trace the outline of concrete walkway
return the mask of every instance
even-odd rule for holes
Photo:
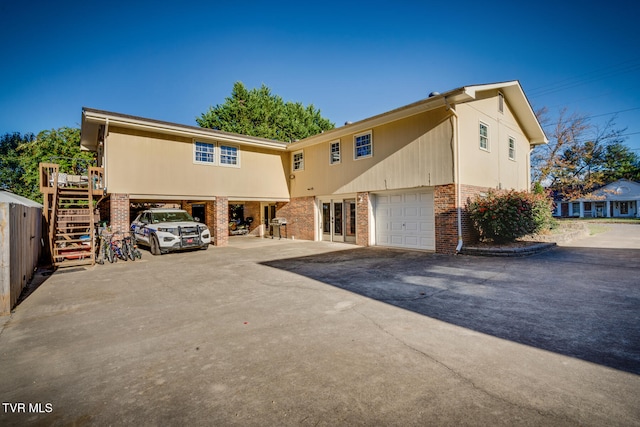
[[[606,275],[626,288],[608,288],[593,298],[575,302],[589,309],[581,315],[595,324],[604,320],[597,302],[605,295],[615,296],[614,304],[631,336],[640,328],[638,291],[630,291],[639,270],[638,249],[630,254],[611,248],[611,269],[590,245],[614,235],[606,233],[525,260],[458,257],[315,242],[236,238],[228,247],[154,257],[145,251],[141,261],[56,272],[19,306],[11,317],[0,320],[0,399],[5,403],[0,411],[0,425],[449,425],[640,425],[640,378],[634,370],[640,368],[633,358],[634,342],[623,348],[625,365],[615,368],[549,345],[526,345],[515,335],[540,334],[547,330],[551,344],[568,330],[540,328],[527,317],[508,316],[497,307],[511,305],[549,318],[545,309],[556,298],[549,277],[581,278],[580,288],[602,287]],[[620,231],[626,246],[633,245],[640,228]],[[482,332],[480,324],[497,325],[499,316],[504,331]],[[573,351],[575,343],[568,338],[561,343]],[[631,293],[627,302],[618,300],[619,295]],[[477,318],[465,327],[464,316]],[[590,262],[575,264],[580,255]],[[473,307],[488,306],[488,310],[473,311]],[[582,271],[565,271],[580,264]],[[596,276],[592,284],[588,272]]]

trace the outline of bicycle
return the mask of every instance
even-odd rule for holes
[[[115,235],[120,234],[122,234],[118,232],[114,232],[111,236],[110,240],[109,245],[115,256],[114,257],[114,262],[118,262],[117,261],[118,258],[126,262],[127,258],[127,257],[124,253],[121,247],[122,241],[121,239],[117,239]]]
[[[132,232],[130,232],[129,235],[124,237],[122,241],[123,251],[125,255],[129,257],[134,262],[136,258],[141,260],[142,255],[141,251],[138,250],[136,242]]]
[[[106,260],[113,264],[115,256],[110,244],[110,243],[102,232],[98,237],[99,244],[98,245],[98,254],[96,262],[102,265],[104,264]]]

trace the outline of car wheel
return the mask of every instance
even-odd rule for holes
[[[161,252],[159,243],[156,235],[155,234],[150,236],[150,251],[152,255],[161,255]]]

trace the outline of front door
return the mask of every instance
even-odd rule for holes
[[[322,240],[337,242],[355,242],[355,200],[331,199],[333,200],[321,200],[320,203],[320,227],[322,231]]]
[[[322,240],[328,241],[332,241],[331,235],[332,237],[332,220],[331,209],[332,203],[329,201],[325,201],[321,202],[321,207],[321,220],[322,236]]]
[[[344,236],[345,242],[356,243],[356,203],[355,199],[344,200],[345,218],[345,234]]]
[[[270,225],[271,221],[276,215],[276,204],[261,203],[262,211],[262,216],[261,221],[264,232],[264,236],[270,236],[272,232]]]
[[[625,215],[625,216],[629,214],[629,203],[627,202],[620,202],[620,215]]]

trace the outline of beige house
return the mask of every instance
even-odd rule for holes
[[[443,253],[454,253],[464,241],[473,238],[464,210],[467,198],[494,188],[527,190],[530,185],[530,149],[548,142],[519,83],[511,82],[470,86],[431,96],[415,103],[290,144],[263,139],[84,108],[82,119],[82,148],[97,152],[99,166],[103,171],[98,184],[103,191],[102,204],[113,228],[126,230],[129,226],[132,206],[144,202],[176,203],[203,219],[214,232],[214,244],[223,245],[228,241],[229,205],[242,205],[245,217],[254,217],[251,234],[262,235],[269,234],[269,224],[274,217],[286,218],[288,238],[350,242],[364,246],[375,245],[430,250]]]

